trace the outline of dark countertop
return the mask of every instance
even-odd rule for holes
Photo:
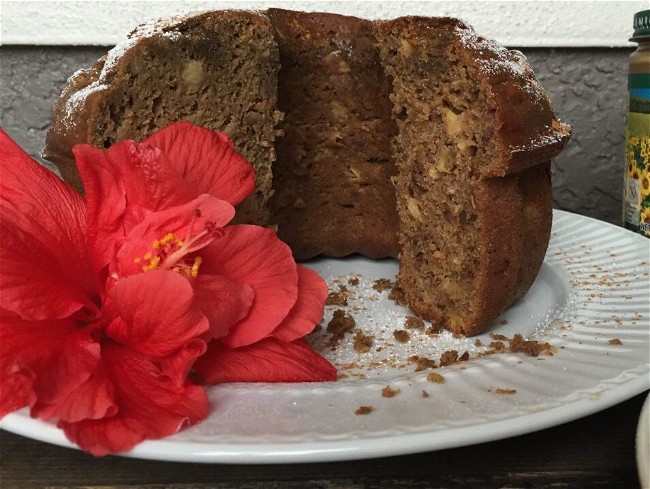
[[[471,446],[412,455],[346,462],[278,465],[231,465],[155,462],[113,456],[97,459],[79,451],[38,442],[0,430],[0,485],[1,489],[58,488],[145,488],[149,489],[262,488],[309,488],[313,489],[410,488],[433,489],[480,488],[597,488],[636,489],[640,488],[635,457],[635,436],[640,412],[647,392],[606,410],[566,424],[538,432],[498,441]]]

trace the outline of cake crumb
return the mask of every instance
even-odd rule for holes
[[[357,286],[360,282],[359,278],[357,277],[350,277],[348,280],[348,284],[353,286]]]
[[[450,350],[442,353],[440,357],[440,364],[441,366],[445,366],[453,364],[457,362],[458,360],[458,352],[455,350]]]
[[[490,333],[490,337],[494,340],[501,341],[506,341],[509,339],[505,336],[500,334],[493,333]]]
[[[611,339],[607,342],[611,345],[621,345],[623,344],[621,340],[617,338],[612,338],[614,339]]]
[[[393,333],[394,338],[401,343],[405,343],[409,341],[410,337],[409,333],[407,331],[403,330],[399,329],[401,330],[395,330]]]
[[[391,289],[394,287],[394,282],[388,279],[382,278],[374,281],[372,288],[376,291],[378,292],[382,292],[386,290]]]
[[[406,300],[403,292],[396,283],[390,292],[388,297],[389,299],[394,301],[397,305],[401,305],[402,306],[406,305]]]
[[[417,355],[414,355],[408,358],[409,362],[416,363],[416,367],[415,371],[417,372],[432,368],[436,368],[437,366],[436,362],[426,357],[422,357]]]
[[[426,330],[426,334],[432,337],[434,337],[438,335],[442,332],[443,328],[440,324],[433,324],[428,328]]]
[[[421,394],[423,398],[427,398],[431,396],[429,394],[426,390],[422,390],[422,394]]]
[[[382,390],[382,396],[387,398],[391,398],[396,396],[402,391],[399,389],[393,389],[389,386],[385,386]]]
[[[423,320],[415,316],[407,316],[405,321],[405,325],[406,329],[411,329],[424,330],[425,326],[425,324]]]
[[[336,344],[344,335],[355,327],[356,323],[353,317],[346,314],[342,309],[337,309],[333,314],[332,318],[327,325],[327,332],[331,333],[330,345]]]
[[[484,346],[483,342],[479,339],[477,338],[474,343],[474,344],[476,347],[480,347]]]
[[[354,349],[357,353],[367,353],[373,345],[373,337],[364,333],[363,331],[357,329],[354,333],[354,341],[353,345]]]
[[[489,346],[494,352],[498,352],[506,350],[505,349],[505,344],[501,341],[494,341],[489,344]]]
[[[427,381],[433,383],[437,383],[441,384],[445,382],[445,378],[441,375],[437,373],[433,372],[432,372],[427,375]]]
[[[348,304],[348,300],[349,292],[347,288],[343,285],[339,285],[339,290],[335,292],[335,291],[330,292],[326,300],[326,305],[330,305],[347,306]]]
[[[514,353],[521,352],[531,356],[536,357],[543,353],[551,355],[554,353],[555,349],[548,343],[542,343],[532,340],[524,340],[522,334],[515,334],[512,340],[508,340],[509,346],[509,350]]]
[[[360,406],[355,412],[356,415],[366,415],[371,413],[375,409],[371,406]]]
[[[496,394],[503,395],[512,395],[516,393],[517,392],[516,389],[498,388],[497,388],[495,392]]]

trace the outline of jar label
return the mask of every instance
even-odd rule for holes
[[[625,227],[644,235],[650,237],[650,73],[636,73],[629,75],[628,85],[629,89],[628,98],[628,109],[626,131],[626,165],[623,206],[623,218]]]

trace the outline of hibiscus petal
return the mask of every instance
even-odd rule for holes
[[[76,422],[88,419],[98,419],[114,415],[118,409],[114,397],[114,386],[103,374],[101,369],[95,372],[84,382],[64,397],[57,398],[54,404],[47,404],[36,401],[31,411],[31,416],[47,420],[55,418],[65,422]]]
[[[91,247],[95,269],[100,270],[108,264],[125,235],[124,216],[126,209],[126,195],[121,181],[123,180],[119,166],[112,166],[104,152],[90,145],[76,145],[73,149],[77,166],[85,188],[88,218],[88,241]]]
[[[62,340],[69,334],[75,331],[76,325],[73,321],[65,320],[35,322],[26,321],[7,311],[0,311],[0,417],[21,407],[30,406],[36,402],[36,396],[32,385],[35,378],[42,373],[41,368],[44,359],[58,354]]]
[[[158,362],[158,366],[160,370],[161,374],[165,375],[178,389],[182,389],[186,383],[196,359],[205,353],[207,349],[207,345],[205,341],[198,339],[194,339],[189,341],[174,353],[165,357],[162,362]]]
[[[145,143],[158,147],[164,152],[169,160],[198,193],[208,193],[236,205],[250,195],[255,188],[253,167],[236,152],[232,142],[225,134],[208,130],[185,122],[179,122],[170,125],[146,139]]]
[[[31,416],[47,420],[55,418],[70,422],[74,422],[86,419],[97,419],[114,414],[117,409],[114,400],[114,389],[104,374],[101,362],[100,344],[92,337],[96,328],[89,327],[69,333],[57,345],[53,344],[57,353],[44,357],[38,365],[38,374],[33,385],[38,400],[31,409]]]
[[[130,140],[111,146],[105,153],[114,166],[120,164],[122,180],[120,183],[124,186],[128,206],[143,207],[154,211],[164,209],[188,202],[198,195],[196,191],[161,150],[152,145],[145,143],[134,143]]]
[[[20,327],[23,320],[8,312],[0,310],[0,387],[0,419],[9,413],[26,406],[30,406],[37,400],[32,388],[32,384],[35,376],[33,371],[26,367],[31,359],[30,355],[39,350],[37,341],[29,335],[20,335],[27,330]],[[32,347],[37,344],[36,350]]]
[[[207,417],[209,410],[209,403],[204,389],[188,382],[184,376],[187,366],[179,366],[193,363],[194,359],[193,355],[203,350],[196,350],[196,344],[192,341],[190,349],[182,348],[170,357],[158,358],[141,355],[130,349],[111,343],[107,344],[103,352],[108,374],[115,384],[119,401],[119,411],[113,416],[95,420],[86,420],[75,423],[59,422],[59,426],[70,440],[85,450],[97,456],[127,451],[145,439],[156,439],[172,435],[187,426],[195,424]]]
[[[201,272],[213,275],[222,275],[230,280],[250,285],[255,293],[255,299],[247,316],[232,328],[228,335],[221,339],[223,343],[233,348],[251,344],[267,336],[284,320],[295,303],[298,295],[298,272],[289,247],[280,240],[274,232],[257,226],[245,225],[237,225],[224,227],[224,234],[202,250],[203,262]]]
[[[0,129],[0,235],[0,265],[2,269],[0,276],[0,307],[16,312],[25,318],[37,320],[63,318],[84,306],[93,307],[90,299],[95,288],[90,271],[86,248],[85,205],[83,199],[55,175],[34,161]]]
[[[311,382],[334,381],[337,377],[336,369],[322,357],[314,352],[304,339],[297,340],[293,342],[284,342],[274,338],[270,337],[252,345],[231,349],[216,340],[209,343],[207,352],[198,359],[194,367],[204,382],[208,384],[215,384],[227,382]]]
[[[10,221],[0,215],[0,267],[2,271],[0,275],[0,307],[14,312],[24,318],[32,320],[62,319],[85,307],[91,310],[97,310],[91,299],[92,287],[88,284],[89,280],[85,275],[83,259],[79,258],[79,269],[74,261],[62,255],[49,244],[44,243],[39,236],[13,225]],[[80,276],[74,274],[78,271]]]
[[[283,341],[289,342],[305,336],[313,331],[315,325],[319,323],[323,317],[325,304],[328,294],[328,289],[324,280],[315,272],[305,267],[298,265],[298,297],[296,303],[285,319],[273,332],[273,336]]]
[[[119,280],[111,290],[110,295],[112,302],[111,307],[118,316],[106,329],[106,334],[119,343],[144,354],[153,355],[166,355],[174,351],[187,342],[199,337],[209,329],[208,320],[195,302],[192,287],[186,278],[175,272],[159,270],[135,275]]]
[[[72,149],[86,192],[89,209],[97,207],[98,215],[108,210],[102,208],[108,199],[120,202],[124,201],[124,207],[147,209],[153,211],[160,210],[185,203],[203,192],[196,192],[183,177],[160,149],[148,144],[140,143],[130,140],[123,140],[102,151],[90,145],[77,145]],[[117,210],[112,213],[118,216]]]
[[[205,194],[185,204],[150,214],[140,223],[133,228],[126,237],[117,255],[117,271],[119,276],[125,276],[143,271],[145,255],[156,251],[154,242],[163,240],[170,232],[177,239],[181,239],[184,243],[184,255],[188,254],[205,246],[215,238],[221,227],[231,220],[234,215],[234,209],[229,203]]]
[[[31,406],[36,400],[36,397],[31,386],[34,378],[32,373],[28,371],[20,370],[13,373],[5,379],[4,375],[0,374],[2,381],[2,388],[0,391],[0,420],[7,414],[27,406]]]
[[[229,332],[232,326],[244,318],[248,313],[253,302],[255,294],[251,286],[242,283],[231,281],[224,277],[199,273],[197,277],[192,280],[197,305],[202,309],[210,324],[210,339],[221,338]]]
[[[58,427],[62,429],[67,438],[85,451],[97,457],[104,456],[114,453],[126,452],[146,439],[142,425],[137,420],[130,417],[117,415],[96,420],[86,420],[73,423],[62,421],[58,422]]]

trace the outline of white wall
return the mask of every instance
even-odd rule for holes
[[[276,7],[310,11],[330,11],[374,19],[396,17],[402,15],[445,15],[459,17],[471,24],[480,33],[510,47],[616,47],[629,46],[633,14],[638,11],[650,8],[650,0],[606,1],[500,1],[428,1],[369,0],[363,1],[338,0],[270,1],[176,1],[119,1],[22,1],[0,0],[0,44],[81,45],[113,45],[121,41],[138,23],[154,18],[193,11],[228,8],[250,9]]]

